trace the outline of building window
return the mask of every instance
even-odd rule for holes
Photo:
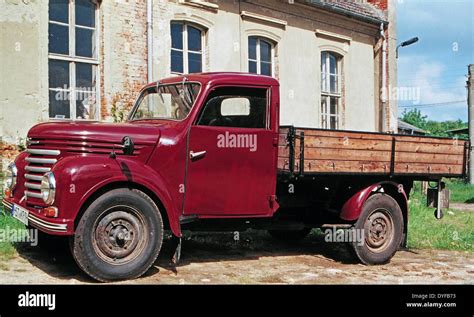
[[[187,73],[198,73],[203,71],[203,54],[204,30],[196,26],[183,22],[171,22],[171,72],[180,74]]]
[[[98,72],[99,65],[97,47],[98,40],[97,31],[97,13],[98,7],[95,1],[85,0],[49,0],[49,61],[48,65],[49,83],[49,117],[59,119],[99,119],[98,106],[99,102],[98,87]]]
[[[340,79],[341,63],[342,59],[341,56],[333,52],[328,52],[326,51],[321,53],[321,127],[325,129],[339,129],[340,125],[340,115],[341,89]]]
[[[262,75],[273,76],[274,45],[267,40],[257,37],[248,37],[248,65],[249,73],[261,74]]]

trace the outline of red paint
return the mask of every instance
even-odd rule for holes
[[[186,186],[188,193],[185,200],[185,214],[196,214],[204,216],[220,215],[233,216],[245,215],[252,216],[271,216],[273,212],[270,203],[270,197],[275,194],[275,189],[277,170],[275,159],[277,148],[271,143],[275,133],[269,130],[257,129],[248,129],[200,126],[193,126],[190,131],[189,150],[195,152],[206,151],[205,157],[195,160],[189,160]],[[247,147],[233,148],[221,148],[218,144],[218,138],[227,133],[235,135],[244,135],[256,141],[254,148]]]
[[[375,192],[382,190],[387,186],[391,186],[401,194],[403,195],[406,205],[407,203],[407,196],[403,188],[398,184],[394,182],[385,181],[383,182],[378,182],[360,190],[347,200],[343,205],[341,209],[340,218],[347,221],[354,221],[358,219],[361,212],[364,204],[367,199]],[[407,205],[401,207],[407,207]]]

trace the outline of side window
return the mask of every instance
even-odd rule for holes
[[[216,89],[210,93],[198,120],[196,125],[248,128],[266,128],[267,106],[267,89],[255,88],[226,87]]]

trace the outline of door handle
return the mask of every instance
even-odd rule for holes
[[[206,151],[200,151],[198,152],[190,151],[189,156],[190,159],[193,160],[194,160],[204,157],[206,153]]]

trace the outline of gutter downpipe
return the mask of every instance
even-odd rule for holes
[[[382,118],[382,132],[388,132],[387,125],[387,108],[386,110],[387,104],[387,66],[386,68],[387,58],[386,56],[387,52],[387,41],[385,36],[384,27],[384,23],[380,23],[380,35],[382,39],[382,72],[381,95]]]
[[[147,55],[147,79],[148,83],[152,82],[153,80],[153,0],[147,0]]]

